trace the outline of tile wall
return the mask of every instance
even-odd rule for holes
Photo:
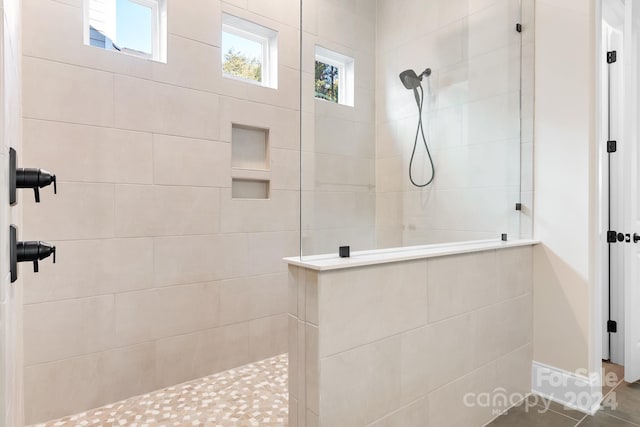
[[[291,266],[289,270],[290,426],[405,426],[484,425],[511,405],[501,406],[491,399],[490,404],[467,405],[464,400],[467,393],[489,393],[520,397],[529,393],[533,326],[532,268],[533,258],[531,246],[331,271],[314,271]]]
[[[28,0],[24,5],[24,147],[20,163],[52,170],[59,178],[58,196],[44,190],[39,207],[24,193],[24,238],[51,241],[58,246],[58,264],[42,263],[38,275],[23,267],[25,302],[25,383],[26,423],[32,423],[59,417],[282,353],[287,350],[287,272],[280,258],[298,253],[299,111],[299,4],[298,0],[246,0],[168,0],[168,62],[164,64],[83,45],[83,0]],[[279,83],[277,91],[221,77],[221,15],[223,11],[279,31]],[[271,189],[270,200],[234,200],[231,196],[231,147],[232,123],[270,130]]]

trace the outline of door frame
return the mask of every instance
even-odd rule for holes
[[[627,37],[626,28],[628,20],[628,4],[635,0],[595,0],[595,65],[595,134],[597,139],[591,161],[593,169],[592,183],[595,195],[592,207],[595,214],[592,224],[593,241],[592,250],[592,260],[590,274],[593,279],[590,294],[591,301],[590,306],[590,334],[591,342],[589,354],[589,370],[591,374],[602,373],[601,365],[604,347],[604,335],[603,331],[606,326],[607,314],[603,308],[606,301],[605,295],[608,285],[609,264],[608,255],[609,244],[607,240],[606,232],[608,228],[608,175],[606,145],[603,137],[606,133],[606,124],[603,119],[606,113],[607,100],[602,98],[603,86],[606,82],[602,65],[603,39],[602,35],[604,14],[603,7],[606,3],[613,3],[618,2],[624,7],[625,32],[622,37]],[[623,90],[625,97],[629,95],[629,90]],[[622,129],[622,137],[627,133],[627,129]],[[626,47],[626,38],[622,44]],[[628,105],[626,99],[623,104]]]
[[[22,124],[21,66],[22,58],[22,51],[20,34],[22,26],[21,9],[23,3],[19,0],[3,0],[0,9],[0,18],[4,23],[0,28],[0,181],[2,199],[0,206],[0,294],[0,427],[21,427],[24,421],[23,360],[23,330],[22,322],[23,300],[23,289],[21,280],[11,284],[9,269],[9,224],[22,225],[22,207],[19,205],[11,207],[9,201],[9,146],[14,147],[19,154],[21,152]]]
[[[624,201],[619,196],[620,184],[624,182],[624,162],[623,153],[608,154],[603,143],[609,139],[621,141],[624,137],[624,130],[619,116],[612,118],[611,112],[620,113],[624,111],[622,93],[619,89],[623,85],[624,48],[625,0],[603,0],[602,27],[598,34],[601,44],[598,53],[598,66],[601,73],[598,92],[601,101],[598,117],[600,125],[598,132],[598,156],[601,168],[601,188],[603,192],[603,203],[599,206],[602,218],[601,230],[618,230],[625,226],[624,209]],[[602,281],[602,360],[610,360],[614,363],[623,364],[624,350],[624,280],[625,276],[623,246],[608,244],[604,238],[603,246]],[[604,32],[604,22],[607,17],[622,34],[608,39]],[[618,51],[618,60],[616,65],[607,65],[604,60],[607,51],[612,49]],[[615,335],[606,332],[608,319],[617,320],[619,329]],[[611,80],[612,73],[619,79]],[[619,150],[624,147],[619,144]],[[618,286],[611,285],[616,282]]]
[[[589,373],[599,380],[595,387],[600,390],[603,384],[602,369],[602,364],[604,344],[604,331],[606,319],[604,308],[605,300],[605,292],[608,292],[609,265],[609,247],[606,234],[609,225],[608,204],[608,159],[605,145],[602,141],[602,136],[606,134],[608,124],[604,119],[608,114],[607,100],[603,98],[605,79],[602,54],[604,48],[602,35],[604,14],[603,13],[604,3],[617,0],[595,0],[594,27],[595,47],[593,68],[595,73],[595,115],[594,120],[596,140],[594,150],[591,155],[592,170],[591,183],[596,192],[591,210],[596,214],[591,222],[593,239],[591,268],[590,274],[593,279],[590,294],[590,332],[592,345],[589,346]],[[595,388],[592,393],[598,393]]]

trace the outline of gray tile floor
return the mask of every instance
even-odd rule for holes
[[[615,409],[607,408],[601,409],[595,416],[589,416],[577,411],[566,409],[559,405],[552,402],[547,411],[541,404],[535,405],[539,399],[531,398],[528,402],[510,410],[507,414],[501,416],[488,425],[492,427],[614,427],[629,427],[640,426],[640,383],[629,384],[622,382],[614,387],[605,387],[603,391],[606,396],[610,391],[612,399],[618,404]],[[616,365],[604,364],[605,372],[614,372],[619,378],[623,377],[622,367]]]

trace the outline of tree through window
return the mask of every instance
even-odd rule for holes
[[[315,61],[315,97],[333,102],[338,103],[339,99],[339,68],[335,66],[318,61]]]
[[[277,32],[244,19],[223,13],[222,42],[222,71],[224,76],[249,82],[272,88],[277,88]]]
[[[315,50],[315,98],[316,98],[343,105],[354,106],[354,59],[343,54],[316,45]]]

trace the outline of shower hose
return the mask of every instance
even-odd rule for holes
[[[419,116],[417,128],[409,166],[409,177],[411,182],[415,187],[422,188],[426,187],[433,182],[435,175],[435,169],[433,159],[429,149],[423,126],[423,117],[424,91],[421,84],[419,87],[420,91],[420,97],[416,97],[416,103],[418,108]],[[426,183],[420,184],[415,181],[413,175],[413,163],[420,136],[422,137],[422,140],[428,156],[431,167],[431,177]]]

